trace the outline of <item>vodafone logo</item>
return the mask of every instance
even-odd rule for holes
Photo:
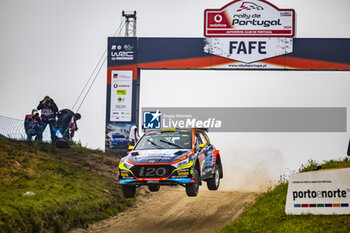
[[[222,22],[222,18],[223,19],[221,15],[217,14],[216,16],[215,14],[214,20],[217,24],[218,23]]]
[[[227,19],[224,12],[216,12],[211,14],[207,17],[211,18],[209,20],[210,27],[215,28],[228,28],[230,24]]]

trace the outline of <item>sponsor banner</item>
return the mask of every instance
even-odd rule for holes
[[[144,129],[177,128],[208,128],[210,132],[346,132],[346,108],[321,108],[319,107],[311,108],[222,108],[155,108],[142,108],[142,124]]]
[[[219,9],[207,9],[204,13],[204,33],[205,37],[294,37],[294,31],[295,13],[293,9],[280,9],[268,2],[263,0],[252,0],[248,1],[242,0],[236,0]]]
[[[293,52],[293,38],[206,38],[205,41],[204,52],[210,54],[234,60],[239,61],[239,63],[234,63],[235,67],[239,67],[240,64],[250,63],[250,64],[262,60],[282,55],[288,54]],[[266,66],[260,68],[271,68]],[[244,65],[241,67],[245,67]]]
[[[272,69],[276,68],[289,70],[293,69],[334,70],[350,70],[350,57],[347,53],[350,48],[350,39],[340,38],[293,38],[293,42],[290,38],[259,38],[264,42],[266,39],[266,55],[263,43],[260,43],[260,49],[262,53],[259,53],[259,42],[258,38],[225,38],[228,39],[237,39],[237,47],[235,42],[231,44],[232,48],[232,54],[230,54],[230,40],[225,41],[224,38],[150,38],[114,37],[109,39],[109,44],[108,65],[109,69],[125,69],[117,66],[135,65],[134,76],[134,81],[136,78],[136,68],[142,68],[161,69],[165,68],[176,69],[190,68],[199,69]],[[111,45],[134,44],[134,60],[111,60]],[[252,57],[252,60],[247,60],[247,57]],[[248,52],[249,56],[244,54],[244,52]],[[252,54],[249,54],[250,49]],[[107,82],[109,85],[109,78]],[[109,119],[109,112],[107,116]]]
[[[110,122],[130,122],[132,117],[132,97],[133,71],[125,70],[111,70],[111,87],[110,104],[111,102],[110,109]]]
[[[292,175],[288,187],[287,200],[285,210],[286,214],[292,214],[296,215],[307,214],[323,215],[344,214],[350,214],[350,168],[343,168],[341,169],[332,169],[308,172]]]
[[[131,64],[136,63],[137,53],[137,38],[131,38],[115,37],[111,37],[109,38],[108,39],[108,66]]]

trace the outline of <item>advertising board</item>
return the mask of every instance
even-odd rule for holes
[[[294,31],[295,11],[292,9],[280,9],[268,2],[263,0],[252,0],[248,1],[242,0],[236,0],[219,9],[206,9],[204,15],[204,36],[207,37],[294,37]]]
[[[299,215],[304,214],[327,215],[334,214],[338,215],[345,214],[350,214],[350,168],[333,169],[316,171],[295,174],[292,175],[288,186],[287,200],[285,210],[286,214],[290,214]]]
[[[126,70],[127,71],[121,70],[113,70],[111,76],[111,95],[110,104],[111,102],[110,111],[110,122],[130,122],[132,114],[131,115],[132,109],[132,83],[133,85],[132,76],[132,71]]]
[[[225,64],[220,66],[220,68],[275,68],[275,66],[257,62],[259,61],[291,53],[293,52],[293,38],[207,38],[205,42],[206,42],[206,46],[204,48],[204,52],[214,55],[234,60],[234,62]]]

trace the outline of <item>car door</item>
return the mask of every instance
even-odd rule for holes
[[[200,165],[200,175],[202,176],[205,163],[206,159],[205,150],[206,152],[205,147],[203,148],[199,147],[199,145],[204,144],[200,135],[199,131],[196,131],[194,136],[195,142],[196,153],[198,153],[198,158]]]
[[[210,171],[211,172],[213,165],[213,158],[214,146],[211,144],[209,139],[205,132],[202,131],[198,133],[201,138],[201,141],[205,144],[206,144],[203,151],[205,156],[205,162],[203,166],[203,176],[207,175],[209,176],[211,175]]]

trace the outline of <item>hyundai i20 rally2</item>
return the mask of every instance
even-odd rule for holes
[[[119,182],[122,186],[122,190],[125,197],[133,197],[136,191],[136,187],[143,185],[147,185],[150,191],[155,192],[159,190],[161,185],[181,185],[185,187],[188,196],[197,196],[199,187],[205,181],[209,190],[217,190],[219,186],[221,177],[223,179],[223,170],[220,153],[211,143],[206,132],[200,129],[165,129],[161,130],[152,130],[145,133],[126,157],[122,158],[119,164],[118,172]]]

